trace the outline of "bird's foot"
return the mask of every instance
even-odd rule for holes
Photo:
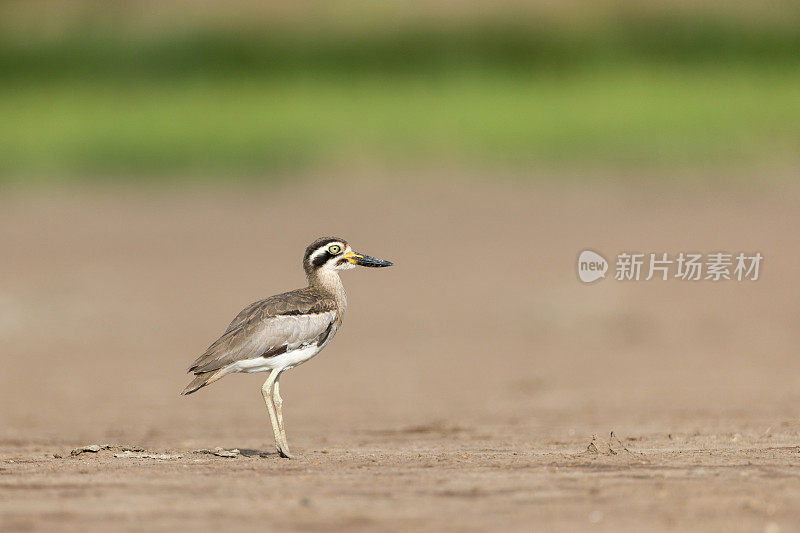
[[[284,448],[278,447],[277,450],[281,458],[293,459],[295,456],[290,452],[288,448]]]

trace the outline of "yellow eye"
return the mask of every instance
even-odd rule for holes
[[[328,248],[328,252],[334,255],[339,254],[341,251],[341,247],[338,245],[332,245]]]

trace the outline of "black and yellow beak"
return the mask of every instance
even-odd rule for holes
[[[357,265],[368,267],[384,267],[393,266],[392,262],[380,259],[363,254],[354,252],[348,252],[344,257],[351,263]]]

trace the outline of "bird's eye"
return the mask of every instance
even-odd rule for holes
[[[341,247],[338,245],[332,245],[328,248],[328,252],[334,255],[339,254],[341,251]]]

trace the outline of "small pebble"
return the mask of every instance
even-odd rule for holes
[[[85,452],[97,453],[104,448],[99,445],[93,443],[92,445],[88,445],[81,447],[73,449],[70,454],[73,456],[77,456]],[[107,444],[105,447],[108,448]]]
[[[171,459],[177,459],[183,456],[179,454],[175,455],[165,454],[155,454],[134,452],[129,450],[114,454],[114,458],[135,458],[158,459],[164,460]]]
[[[216,447],[214,450],[206,449],[202,449],[194,450],[193,454],[194,453],[203,454],[209,454],[221,457],[233,458],[238,456],[242,453],[237,449],[226,450],[220,447]]]

